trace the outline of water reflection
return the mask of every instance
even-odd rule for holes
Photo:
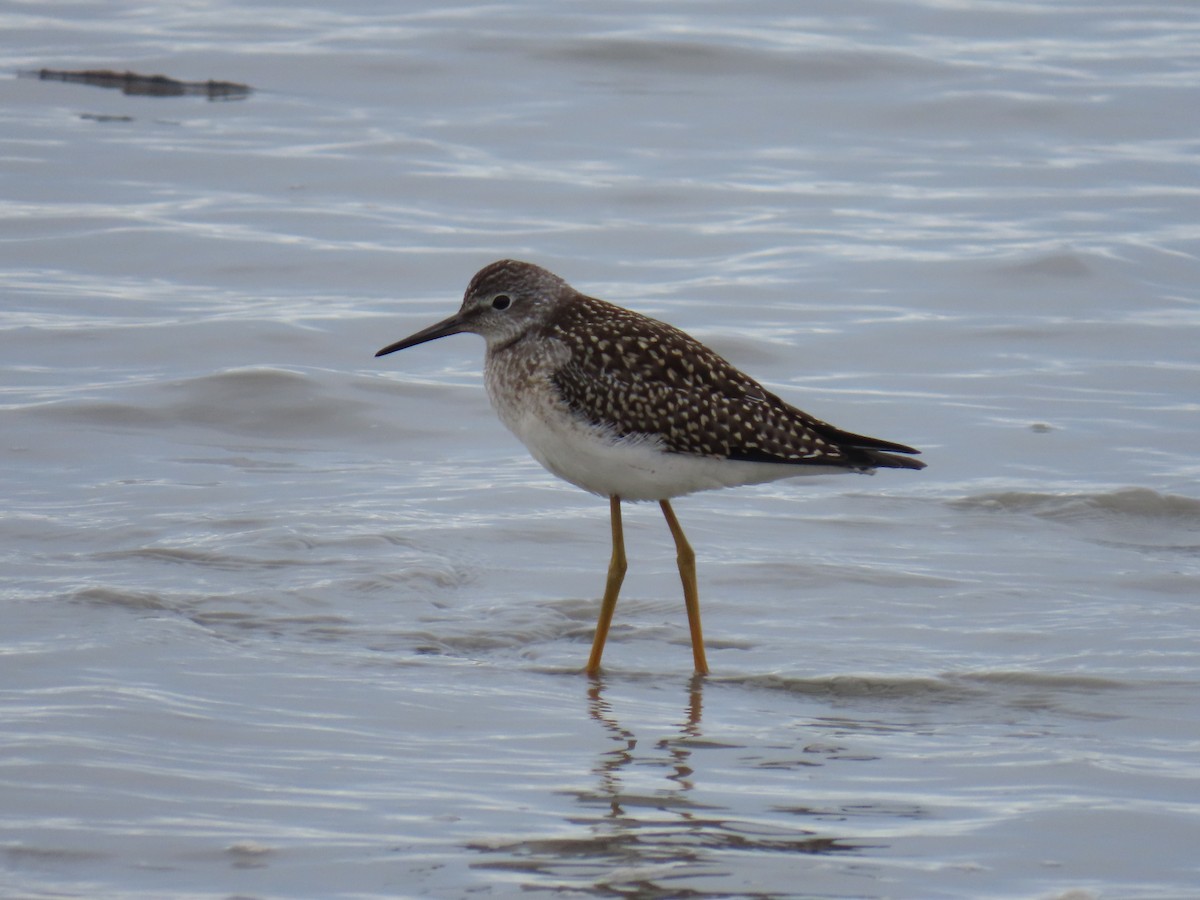
[[[590,803],[608,802],[613,818],[625,815],[623,805],[625,794],[621,771],[638,763],[636,751],[638,740],[634,733],[622,725],[613,712],[612,705],[604,696],[604,682],[602,678],[590,679],[587,695],[589,716],[601,724],[617,747],[604,753],[599,757],[594,771],[600,779],[598,790],[592,794],[580,793],[580,801]],[[694,786],[691,776],[695,773],[689,763],[694,748],[688,743],[701,741],[701,728],[703,677],[694,675],[689,684],[688,701],[683,713],[683,721],[677,724],[680,738],[661,738],[655,744],[655,750],[667,754],[657,762],[673,770],[666,777],[674,786],[655,795],[661,800],[683,801]]]
[[[523,838],[487,846],[472,846],[495,857],[476,866],[539,876],[536,883],[523,884],[524,889],[569,889],[596,896],[729,896],[737,872],[745,873],[745,853],[770,854],[771,865],[791,866],[817,855],[848,853],[863,848],[846,839],[790,826],[768,805],[757,818],[745,815],[745,797],[739,795],[740,812],[713,801],[730,781],[730,767],[752,766],[750,747],[705,738],[702,720],[705,679],[696,676],[687,685],[683,706],[672,735],[646,743],[616,713],[603,678],[591,679],[586,690],[586,712],[603,730],[607,743],[590,767],[591,786],[564,792],[575,799],[581,811],[565,816],[566,834]],[[741,882],[735,893],[744,897],[777,896],[776,891],[756,892]],[[779,871],[762,882],[779,884]]]

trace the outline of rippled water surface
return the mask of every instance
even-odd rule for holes
[[[10,4],[1,10],[0,602],[0,895],[16,897],[491,897],[1188,898],[1200,892],[1200,364],[1199,21],[1192,1],[1144,2],[440,4],[117,3]],[[599,680],[582,676],[609,553],[607,504],[546,475],[494,418],[481,387],[482,342],[464,335],[375,361],[374,350],[453,312],[473,271],[505,255],[542,263],[584,290],[683,326],[797,405],[841,427],[921,446],[928,470],[789,482],[683,498],[675,506],[696,550],[713,677],[694,680],[671,540],[654,504],[626,507],[629,573]],[[118,70],[252,85],[242,101],[147,96],[20,75],[41,68]]]

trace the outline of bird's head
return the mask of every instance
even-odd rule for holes
[[[454,315],[377,351],[377,357],[443,337],[464,332],[476,333],[484,337],[490,348],[510,343],[548,320],[558,303],[567,301],[575,292],[562,278],[534,264],[512,260],[502,260],[490,264],[479,271],[472,279],[466,290],[461,307]]]

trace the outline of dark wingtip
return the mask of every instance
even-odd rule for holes
[[[920,470],[928,465],[920,460],[909,458],[908,454],[917,455],[922,451],[903,444],[837,430],[833,437],[843,450],[853,455],[860,455],[870,467]]]
[[[926,468],[928,464],[920,460],[885,452],[869,451],[872,466],[882,468],[892,468],[918,470]],[[902,452],[911,453],[919,453],[919,451],[907,448]]]

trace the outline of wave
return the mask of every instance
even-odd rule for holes
[[[1167,494],[1143,487],[1128,487],[1108,491],[1055,493],[1012,491],[979,494],[950,501],[951,507],[963,510],[976,510],[1026,514],[1052,520],[1074,520],[1105,517],[1135,517],[1200,528],[1200,499],[1173,494]]]
[[[312,374],[276,368],[242,368],[160,383],[142,384],[123,389],[121,399],[75,398],[41,403],[20,408],[15,413],[67,424],[100,428],[162,430],[189,425],[243,436],[278,438],[330,436],[343,437],[348,433],[370,434],[378,430],[379,420],[370,414],[371,403],[348,397],[349,387],[327,382],[353,377],[332,373]]]

